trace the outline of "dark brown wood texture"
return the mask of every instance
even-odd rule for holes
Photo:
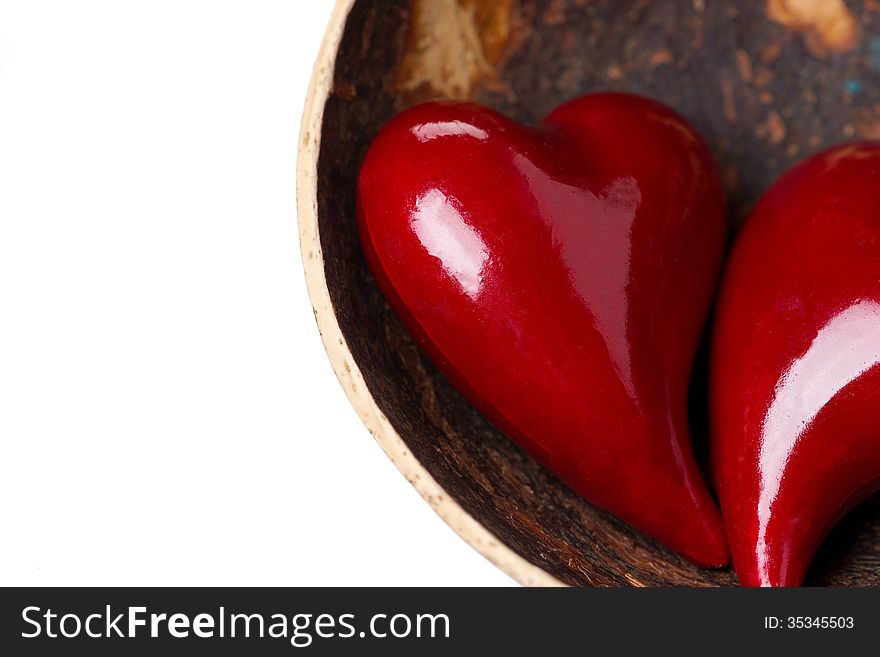
[[[880,9],[876,2],[846,2],[858,31],[834,40],[847,25],[806,25],[797,18],[770,20],[767,3],[708,0],[601,1],[567,0],[499,0],[506,11],[484,44],[491,73],[479,72],[465,93],[520,120],[533,123],[563,101],[582,93],[610,89],[627,90],[656,98],[679,110],[706,136],[722,168],[734,224],[740,223],[749,206],[792,162],[846,139],[880,137]],[[443,94],[443,86],[402,79],[402,60],[415,46],[416,13],[408,0],[359,0],[350,15],[338,56],[334,87],[324,114],[318,172],[319,231],[328,285],[339,324],[372,396],[416,457],[461,506],[513,550],[566,583],[586,585],[734,585],[737,580],[730,570],[709,571],[696,568],[577,496],[493,427],[453,388],[416,347],[390,311],[369,274],[359,248],[355,223],[355,183],[359,165],[373,136],[393,113],[414,101]],[[811,584],[880,585],[880,499],[874,498],[845,520],[823,547],[808,578]],[[696,449],[705,456],[705,400],[701,392],[706,359],[698,359],[692,404]],[[456,0],[471,12],[480,1]]]

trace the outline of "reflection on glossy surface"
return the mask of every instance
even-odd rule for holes
[[[712,390],[712,462],[737,572],[743,584],[771,586],[800,585],[818,544],[841,515],[875,489],[880,475],[880,219],[880,145],[862,143],[836,148],[804,162],[776,183],[755,208],[735,245],[719,300],[713,345]]]
[[[437,121],[417,125],[412,128],[412,133],[420,142],[424,142],[443,137],[472,137],[478,140],[484,140],[488,139],[488,132],[477,127],[461,121]]]
[[[807,431],[821,410],[845,387],[880,362],[880,304],[870,301],[860,301],[835,316],[821,329],[804,355],[796,359],[785,372],[777,385],[776,392],[764,422],[759,453],[760,490],[758,506],[758,528],[757,561],[762,584],[770,585],[772,581],[766,541],[772,506],[776,499],[791,456],[801,436]]]
[[[429,190],[417,198],[412,215],[412,228],[429,254],[439,259],[448,275],[457,281],[464,292],[474,300],[479,294],[483,267],[488,258],[487,247],[473,227],[469,226],[451,200],[437,188]]]
[[[551,238],[567,270],[571,286],[592,313],[621,380],[632,398],[638,401],[632,370],[628,325],[630,320],[628,311],[629,295],[627,290],[632,274],[631,267],[632,231],[642,197],[637,182],[631,175],[613,180],[599,194],[549,177],[526,157],[519,155],[513,159],[542,218],[558,214],[586,218],[577,222],[548,222]]]
[[[524,128],[494,112],[468,104],[426,104],[399,115],[376,137],[362,166],[358,199],[360,232],[366,258],[384,294],[413,336],[449,379],[498,426],[583,495],[698,563],[719,566],[729,559],[720,518],[692,457],[687,430],[686,405],[690,367],[720,265],[725,229],[723,199],[713,161],[702,141],[680,117],[656,103],[630,96],[607,94],[578,99],[554,111],[538,129]]]

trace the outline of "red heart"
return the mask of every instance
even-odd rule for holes
[[[391,121],[374,140],[360,172],[358,201],[361,237],[369,265],[385,295],[408,329],[448,378],[494,423],[566,481],[577,492],[699,564],[722,567],[729,559],[721,520],[695,464],[688,438],[686,407],[690,369],[721,261],[725,231],[723,195],[711,155],[698,135],[681,117],[655,102],[619,93],[583,97],[558,108],[537,128],[524,128],[494,111],[468,104],[431,103],[406,111]]]
[[[743,585],[800,585],[815,551],[828,530],[850,508],[880,486],[880,192],[880,144],[857,144],[836,148],[807,160],[780,179],[754,208],[732,252],[718,308],[712,363],[713,464],[737,573]]]

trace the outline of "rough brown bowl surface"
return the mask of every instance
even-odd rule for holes
[[[332,363],[361,417],[401,470],[454,529],[500,567],[524,583],[600,585],[733,585],[737,581],[730,570],[710,571],[696,568],[578,497],[492,426],[453,388],[414,345],[381,296],[364,263],[356,233],[355,186],[359,165],[373,136],[394,113],[415,102],[436,97],[474,98],[526,122],[535,122],[560,103],[582,93],[616,88],[655,97],[680,111],[706,136],[722,167],[734,225],[740,224],[749,206],[793,162],[832,144],[851,139],[880,137],[880,2],[839,0],[746,2],[709,0],[340,0],[318,61],[304,120],[300,156],[299,207],[303,255],[315,313]],[[813,584],[880,585],[880,500],[876,497],[845,519],[822,548],[807,581]],[[705,457],[704,360],[699,358],[692,393],[692,420],[696,452]]]

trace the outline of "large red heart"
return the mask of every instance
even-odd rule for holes
[[[733,250],[718,307],[712,370],[713,465],[737,573],[743,585],[800,585],[818,544],[840,516],[880,485],[880,143],[848,145],[820,154],[793,169],[775,184],[753,210]]]
[[[361,237],[367,260],[384,294],[411,333],[448,378],[499,427],[566,481],[575,491],[701,565],[722,566],[729,558],[721,520],[691,455],[686,408],[690,369],[721,261],[726,228],[723,195],[711,154],[692,128],[678,115],[656,102],[620,93],[582,97],[557,109],[537,128],[526,128],[493,111],[469,104],[429,103],[401,113],[382,130],[369,149],[360,174],[358,200]]]

